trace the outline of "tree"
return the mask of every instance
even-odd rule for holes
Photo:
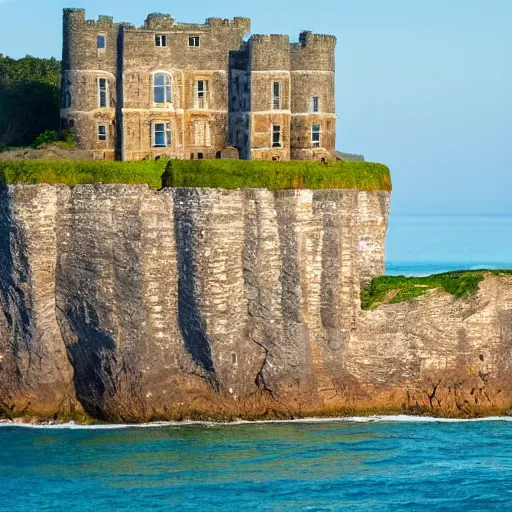
[[[0,54],[0,145],[28,145],[44,130],[59,130],[60,88],[60,62],[54,58],[48,59],[42,59],[29,56],[16,60]]]

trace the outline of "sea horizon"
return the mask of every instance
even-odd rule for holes
[[[419,276],[459,270],[496,269],[512,269],[512,214],[500,215],[478,214],[466,215],[444,214],[414,214],[410,215],[400,214],[391,214],[390,218],[386,244],[386,275],[397,275]]]

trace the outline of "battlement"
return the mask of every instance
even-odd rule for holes
[[[152,13],[147,16],[144,25],[140,28],[147,30],[170,30],[174,27],[175,19],[169,14],[156,13]]]
[[[289,36],[281,34],[255,34],[250,37],[249,43],[253,45],[256,44],[269,44],[278,45],[289,44]]]
[[[303,47],[312,46],[330,46],[335,47],[337,42],[336,37],[332,35],[320,34],[316,34],[309,31],[302,31],[299,36],[299,45]]]
[[[99,15],[97,20],[86,20],[86,13],[85,9],[81,8],[67,8],[63,10],[63,16],[66,24],[70,23],[83,25],[87,27],[94,28],[112,28],[120,24],[114,23],[114,18],[110,16]]]
[[[214,18],[207,18],[205,24],[211,28],[214,29],[230,28],[243,29],[248,33],[250,30],[251,24],[251,20],[248,18],[240,17],[236,17],[231,20],[230,19]]]
[[[236,17],[232,20],[220,18],[207,18],[204,24],[196,23],[188,23],[176,22],[174,18],[169,14],[151,13],[146,19],[144,25],[139,29],[153,31],[157,30],[162,31],[189,31],[194,30],[199,31],[225,29],[242,29],[249,33],[251,23],[249,18]]]

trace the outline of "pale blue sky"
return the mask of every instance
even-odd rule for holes
[[[149,12],[169,12],[179,21],[203,22],[205,18],[213,16],[225,17],[244,16],[252,18],[252,33],[288,33],[295,40],[302,29],[337,35],[337,77],[338,149],[345,151],[363,153],[368,160],[381,161],[390,166],[394,180],[393,212],[398,213],[467,213],[512,214],[512,127],[512,0],[318,0],[314,2],[283,0],[258,0],[254,2],[197,0],[192,1],[78,0],[0,0],[0,52],[15,58],[30,54],[42,57],[60,57],[61,39],[61,12],[63,7],[84,7],[91,19],[100,14],[112,15],[118,20],[140,24]]]

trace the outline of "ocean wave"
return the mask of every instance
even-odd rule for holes
[[[109,424],[83,425],[72,422],[57,424],[40,424],[36,425],[27,423],[1,422],[0,427],[17,427],[27,429],[46,429],[107,430],[137,428],[177,428],[193,426],[219,427],[257,425],[302,424],[340,423],[454,423],[497,422],[512,422],[512,417],[488,417],[469,419],[443,418],[424,416],[392,415],[378,415],[374,416],[367,416],[316,418],[308,418],[281,420],[258,420],[254,421],[244,420],[238,420],[231,422],[193,421],[167,421],[136,424]]]

